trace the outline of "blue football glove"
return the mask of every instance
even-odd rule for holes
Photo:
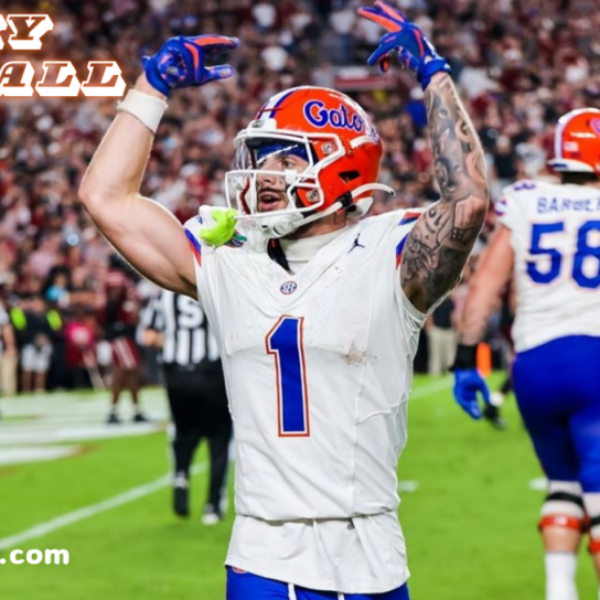
[[[453,391],[456,402],[474,419],[482,419],[482,414],[477,397],[478,391],[482,395],[484,402],[489,405],[490,403],[490,396],[487,384],[477,369],[473,368],[469,369],[454,368],[454,374],[455,378]]]
[[[150,57],[143,57],[143,64],[146,77],[151,86],[167,97],[172,89],[196,86],[200,86],[212,81],[231,77],[235,70],[228,64],[206,67],[206,59],[210,56],[220,52],[237,48],[239,44],[239,39],[218,35],[209,34],[193,37],[180,36],[171,38],[164,43],[156,54]]]
[[[379,63],[380,68],[383,72],[388,71],[391,53],[396,52],[400,64],[409,71],[413,72],[424,90],[426,89],[434,75],[439,72],[450,73],[450,67],[447,61],[437,54],[436,50],[426,38],[420,28],[408,21],[403,13],[382,1],[377,0],[374,7],[360,7],[357,12],[361,16],[379,24],[390,32],[383,36],[379,45],[367,61],[370,66]]]

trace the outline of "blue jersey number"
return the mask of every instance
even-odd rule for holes
[[[532,280],[536,283],[547,284],[551,282],[559,276],[562,262],[562,256],[558,250],[554,249],[548,249],[540,247],[542,236],[564,231],[564,222],[558,222],[556,223],[534,224],[532,230],[530,254],[536,256],[547,256],[551,259],[550,264],[550,268],[545,272],[540,271],[537,266],[536,261],[527,261],[527,271]]]
[[[592,220],[582,224],[577,233],[577,250],[574,256],[572,278],[581,288],[595,289],[600,286],[600,246],[589,246],[589,236],[591,232],[600,232],[600,221]],[[527,261],[527,272],[531,279],[537,283],[548,284],[559,277],[562,265],[563,256],[556,248],[541,248],[542,236],[564,232],[564,222],[555,223],[533,224],[531,239],[531,247],[529,251],[532,256],[545,256],[550,258],[550,267],[542,272],[534,261]],[[592,258],[596,260],[596,266],[595,275],[590,277],[583,272],[583,264],[586,258]]]
[[[600,221],[596,220],[585,222],[578,231],[577,248],[577,252],[574,258],[573,273],[573,277],[580,287],[591,289],[597,289],[600,285],[600,246],[589,246],[589,236],[590,232],[600,232]],[[590,277],[583,273],[583,261],[590,256],[597,262],[595,276]]]
[[[267,353],[273,355],[275,359],[278,406],[279,435],[285,437],[310,435],[307,393],[303,344],[303,318],[296,318],[282,316],[266,337]]]

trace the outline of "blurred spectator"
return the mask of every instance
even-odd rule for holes
[[[124,389],[129,390],[135,411],[134,421],[142,423],[147,421],[141,410],[139,399],[139,393],[141,370],[141,354],[136,339],[136,331],[139,319],[139,299],[128,273],[129,269],[122,259],[116,255],[112,255],[110,261],[110,267],[105,279],[106,291],[106,301],[104,317],[104,329],[106,337],[110,342],[112,349],[113,368],[111,386],[112,395],[110,411],[107,421],[110,425],[120,423],[117,411],[121,394]]]
[[[14,333],[9,316],[1,302],[0,304],[0,392],[6,395],[12,395],[16,393],[17,387],[17,351]]]
[[[493,152],[493,161],[494,173],[492,194],[494,202],[499,198],[501,190],[515,180],[518,172],[518,162],[519,158],[515,149],[507,136],[500,136],[497,141],[496,148]]]
[[[78,389],[91,386],[98,388],[104,387],[103,382],[98,370],[96,355],[97,324],[93,314],[86,310],[83,305],[77,304],[74,308],[73,314],[65,328],[65,348],[66,364],[68,371],[67,377],[71,388]]]
[[[24,299],[21,305],[13,308],[11,312],[11,317],[17,333],[21,358],[21,390],[26,393],[34,391],[38,393],[45,391],[46,387],[46,379],[50,366],[52,350],[51,336],[55,327],[60,327],[60,317],[49,311],[41,295],[33,295]]]
[[[428,370],[429,374],[436,376],[447,373],[454,362],[456,351],[456,335],[454,329],[455,322],[453,318],[453,313],[455,306],[454,302],[451,297],[448,297],[438,306],[426,323],[426,331],[428,339],[428,353],[429,359]]]

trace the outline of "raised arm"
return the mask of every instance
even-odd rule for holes
[[[149,156],[155,131],[166,106],[166,98],[172,89],[203,84],[213,80],[231,76],[233,70],[227,65],[205,67],[205,56],[217,50],[230,49],[237,46],[237,40],[219,36],[201,36],[194,38],[174,38],[166,42],[155,56],[145,60],[144,72],[119,108],[119,113],[104,137],[87,170],[80,187],[79,196],[87,212],[109,242],[144,276],[164,288],[196,297],[195,273],[189,244],[182,226],[171,213],[157,203],[139,194],[139,189]]]
[[[489,195],[484,170],[484,156],[476,133],[449,75],[444,73],[439,73],[433,76],[425,94],[436,175],[442,199],[427,210],[417,222],[409,235],[404,252],[401,274],[403,288],[407,296],[419,310],[426,312],[457,283],[468,257],[482,227],[488,207]]]
[[[411,231],[404,249],[401,276],[403,290],[415,307],[425,313],[456,284],[484,221],[489,202],[489,193],[485,176],[484,155],[476,133],[449,75],[450,68],[446,60],[439,55],[418,27],[406,20],[402,12],[378,0],[373,7],[363,7],[358,10],[360,15],[379,24],[390,32],[383,36],[378,47],[368,60],[369,64],[379,64],[383,71],[388,69],[391,55],[396,55],[401,65],[415,75],[424,90],[436,173],[442,199],[423,214]]]
[[[88,168],[79,189],[79,196],[86,210],[103,235],[140,273],[160,286],[193,295],[195,291],[195,279],[193,263],[185,258],[190,256],[189,245],[182,226],[171,213],[157,203],[139,194],[139,189],[149,156],[153,140],[153,132],[130,113],[120,112],[105,135]],[[143,74],[136,84],[135,89],[148,95],[147,102],[154,98],[159,99],[161,95],[149,86]]]

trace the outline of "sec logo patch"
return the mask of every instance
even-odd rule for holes
[[[292,281],[288,281],[284,283],[283,283],[280,288],[281,293],[285,295],[289,295],[295,292],[297,288],[298,287],[296,282]]]

